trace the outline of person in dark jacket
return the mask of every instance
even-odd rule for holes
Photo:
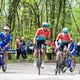
[[[27,55],[25,49],[25,44],[24,37],[22,37],[21,40],[21,45],[20,49],[22,56],[23,54],[23,59],[27,59]]]

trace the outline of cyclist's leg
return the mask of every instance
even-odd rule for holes
[[[64,46],[63,51],[63,57],[65,61],[66,58],[67,46]]]
[[[57,51],[56,54],[56,60],[57,62],[60,58],[60,51]]]
[[[37,55],[38,51],[37,48],[34,48],[34,54],[33,52],[34,62],[34,66],[36,66]]]
[[[45,49],[41,49],[42,53],[42,60],[46,59],[45,58],[45,56],[46,52]]]
[[[75,52],[73,53],[72,54],[71,58],[72,62],[71,63],[72,67],[73,67],[75,60],[76,52]]]
[[[46,52],[45,49],[41,49],[42,55],[42,63],[41,67],[44,67],[44,61]]]
[[[42,57],[42,63],[41,67],[44,67],[44,61],[46,53],[45,46],[43,43],[41,47]]]
[[[4,62],[7,68],[8,58],[8,53],[6,51],[4,54]]]

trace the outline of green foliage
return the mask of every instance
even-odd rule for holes
[[[74,0],[76,1],[76,5],[75,7],[71,7],[75,4],[71,5],[73,3],[71,2],[69,6],[69,2],[67,0],[16,0],[18,1],[12,0],[0,0],[0,26],[0,30],[2,30],[2,26],[3,26],[8,23],[8,25],[9,25],[11,29],[11,33],[13,36],[12,45],[10,45],[14,48],[16,46],[14,46],[17,35],[24,36],[26,41],[27,40],[29,39],[33,40],[33,39],[35,35],[35,33],[39,27],[40,27],[42,22],[48,20],[48,21],[50,25],[50,29],[52,25],[53,27],[52,34],[51,38],[54,38],[55,39],[58,33],[62,31],[62,28],[65,26],[69,28],[70,33],[73,37],[73,40],[77,42],[78,39],[80,35],[80,7],[80,0]],[[65,1],[65,5],[64,5],[64,1]],[[64,26],[63,25],[64,22]],[[65,9],[64,7],[65,6]]]

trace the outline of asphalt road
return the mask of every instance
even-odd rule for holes
[[[8,64],[8,67],[6,72],[5,73],[1,71],[3,70],[0,70],[0,80],[80,80],[80,76],[79,71],[80,66],[78,63],[75,70],[73,73],[69,72],[69,70],[66,71],[66,73],[62,73],[59,75],[60,74],[56,75],[55,76],[54,70],[55,72],[55,63],[45,63],[45,68],[43,69],[41,69],[41,75],[38,75],[38,73],[37,68],[33,66],[33,63],[15,63],[11,64]]]

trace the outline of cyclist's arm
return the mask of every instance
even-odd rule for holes
[[[5,48],[9,46],[10,44],[11,43],[7,43],[7,46],[6,44]]]
[[[5,48],[9,46],[10,44],[10,42],[12,38],[12,36],[10,35],[7,41],[7,44],[4,46]]]
[[[34,37],[33,42],[33,44],[36,44],[36,37]]]
[[[3,34],[3,32],[1,32],[0,35],[0,40],[2,38]]]
[[[58,35],[56,39],[57,42],[60,38],[62,41],[61,35],[62,37],[62,33],[58,34]]]
[[[74,43],[72,44],[74,44],[72,52],[71,50],[70,53],[73,53],[76,49],[76,47]],[[70,48],[72,43],[69,43],[68,46],[68,51],[69,49]]]
[[[68,39],[67,41],[70,42],[72,41],[72,38],[68,32],[68,37],[67,35]]]
[[[47,40],[50,39],[50,35],[51,33],[49,29],[48,30],[47,39],[46,37]]]
[[[35,36],[33,40],[33,44],[36,44],[36,37],[40,34],[40,30],[39,28],[36,32]]]

